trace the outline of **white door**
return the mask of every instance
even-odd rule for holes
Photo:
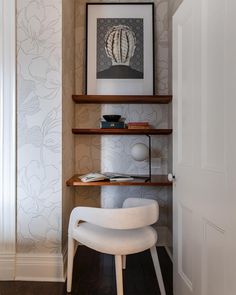
[[[184,0],[173,19],[173,112],[174,172],[176,178],[173,195],[174,207],[174,295],[236,295],[236,119],[236,0]]]

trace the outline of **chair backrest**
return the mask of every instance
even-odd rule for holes
[[[154,223],[158,220],[159,216],[159,206],[157,201],[149,199],[133,198],[129,198],[125,200],[123,204],[123,208],[137,208],[138,218],[138,222],[140,225],[143,224],[143,226],[150,225]]]
[[[78,221],[85,221],[102,227],[114,229],[133,229],[142,227],[153,224],[158,220],[159,214],[159,208],[158,203],[154,200],[135,198],[127,198],[123,204],[123,208],[108,209],[102,208],[80,207],[74,208],[71,214],[70,221],[69,232],[78,226]]]

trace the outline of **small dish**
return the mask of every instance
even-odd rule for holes
[[[108,122],[118,122],[120,120],[121,116],[122,115],[103,115],[103,118]]]

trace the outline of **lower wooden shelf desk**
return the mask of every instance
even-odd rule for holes
[[[169,181],[167,175],[153,175],[151,181],[145,182],[145,178],[134,178],[134,180],[130,181],[119,182],[106,180],[94,182],[83,182],[77,177],[80,176],[76,174],[68,180],[66,182],[67,186],[79,187],[80,186],[172,186],[172,182]]]

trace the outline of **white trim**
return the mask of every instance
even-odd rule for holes
[[[7,254],[0,254],[0,280],[14,280],[15,268],[15,253],[11,254],[9,253]]]
[[[16,259],[16,273],[15,280],[30,281],[46,281],[51,282],[49,281],[60,282],[65,282],[66,277],[65,272],[66,274],[66,266],[65,268],[66,263],[67,249],[66,249],[63,254],[42,254],[38,253],[30,254],[17,254]]]
[[[165,249],[169,257],[173,264],[173,254],[171,252],[170,248],[168,246],[164,246]]]
[[[15,249],[16,243],[15,239],[16,235],[16,35],[15,28],[16,24],[15,15],[15,0],[0,0],[0,260],[5,266],[4,272],[0,272],[0,279],[14,279],[14,271]]]

